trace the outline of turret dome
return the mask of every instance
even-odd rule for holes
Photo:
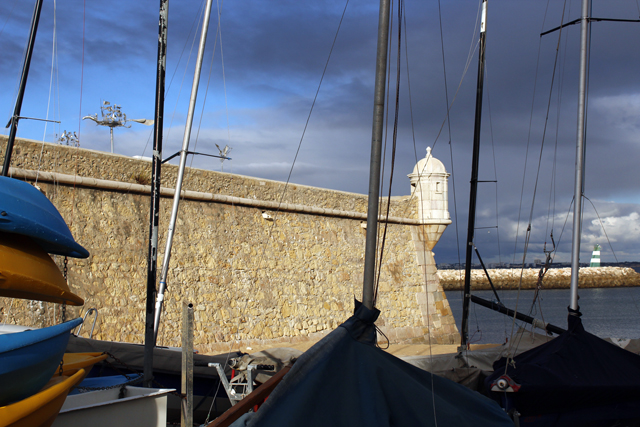
[[[427,152],[426,156],[422,159],[418,161],[414,168],[412,173],[408,176],[413,180],[416,179],[420,176],[426,176],[432,174],[437,174],[448,175],[444,166],[442,162],[432,156],[431,151],[431,147],[427,147]]]

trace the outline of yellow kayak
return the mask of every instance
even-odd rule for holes
[[[59,412],[71,388],[78,384],[86,374],[83,368],[71,375],[54,376],[42,390],[34,395],[12,404],[0,408],[0,427],[49,427],[53,423]]]
[[[65,303],[78,306],[84,304],[84,300],[80,297],[71,292],[59,269],[49,255],[29,237],[11,233],[0,233],[0,296],[52,302],[57,303]]]
[[[105,353],[97,352],[86,352],[84,353],[65,353],[63,356],[63,370],[62,374],[65,375],[70,372],[80,369],[85,369],[92,366],[100,361],[104,360],[109,356]]]
[[[87,353],[65,353],[63,356],[62,375],[68,375],[72,372],[80,369],[84,369],[87,375],[94,364],[106,359],[109,356],[105,353],[95,352],[89,352]]]

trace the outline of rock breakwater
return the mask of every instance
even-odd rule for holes
[[[579,286],[585,288],[631,287],[640,285],[640,274],[631,268],[623,267],[585,267],[580,269],[579,280]],[[537,286],[540,269],[488,269],[489,274],[494,285],[498,289],[517,289],[521,282],[521,289],[533,289]],[[562,289],[570,287],[571,268],[557,268],[547,270],[542,281],[543,288],[550,289]],[[444,290],[461,290],[464,285],[464,270],[439,270],[438,274]],[[475,269],[471,271],[472,277],[472,289],[487,290],[491,288],[487,277],[482,269]]]

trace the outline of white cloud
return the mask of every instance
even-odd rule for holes
[[[626,215],[616,216],[611,215],[602,218],[602,222],[596,218],[590,221],[583,232],[585,242],[590,244],[603,243],[607,239],[613,243],[618,243],[624,246],[631,244],[635,245],[640,239],[640,215],[636,210]]]

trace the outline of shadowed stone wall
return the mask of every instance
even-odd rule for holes
[[[354,298],[361,298],[365,234],[361,218],[309,213],[318,209],[365,214],[367,201],[365,196],[293,184],[288,187],[283,202],[311,207],[307,211],[283,212],[234,203],[185,199],[181,203],[173,247],[159,345],[180,346],[181,302],[190,300],[195,306],[195,346],[202,352],[226,351],[241,345],[286,343],[320,338],[352,315]],[[82,311],[94,307],[100,311],[93,338],[142,343],[144,336],[149,197],[143,189],[150,183],[150,162],[118,155],[32,141],[17,141],[12,162],[17,177],[28,171],[42,171],[36,183],[60,211],[76,239],[92,253],[87,260],[68,259],[68,275],[71,288],[86,301]],[[377,306],[382,312],[378,324],[392,342],[454,343],[459,339],[454,320],[436,273],[431,254],[422,253],[419,226],[408,224],[389,224]],[[188,168],[183,188],[211,195],[235,196],[250,201],[279,201],[285,183],[216,172]],[[42,326],[61,321],[61,305],[0,298],[0,321]],[[416,201],[407,196],[392,199],[391,216],[411,219],[416,217]],[[165,196],[161,201],[159,261],[161,265],[172,200]],[[178,170],[174,165],[163,165],[163,187],[173,188]],[[132,185],[118,190],[94,187],[86,177]],[[44,171],[84,178],[83,185],[52,182],[58,178]],[[81,314],[81,308],[66,307],[67,318]],[[81,332],[86,337],[92,326],[90,321]],[[63,267],[63,258],[55,256],[56,263]],[[0,137],[2,153],[7,140]]]

